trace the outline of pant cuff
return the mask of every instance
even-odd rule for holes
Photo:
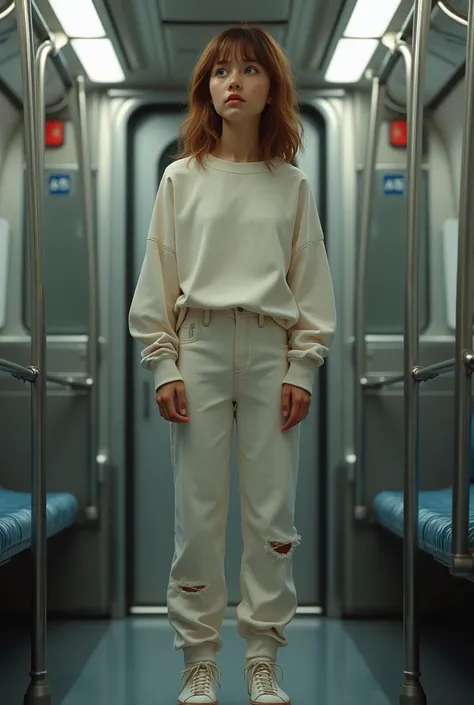
[[[190,647],[186,647],[183,649],[185,662],[186,666],[194,663],[206,661],[216,662],[216,654],[217,648],[215,644],[208,642]]]
[[[247,641],[246,656],[247,660],[258,658],[262,658],[276,661],[279,645],[275,639],[267,636],[251,637]]]

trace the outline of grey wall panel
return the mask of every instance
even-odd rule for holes
[[[108,487],[105,480],[101,487],[102,522],[99,529],[78,527],[48,542],[50,557],[50,608],[95,615],[108,613],[110,601],[110,532]],[[87,498],[88,466],[87,434],[88,402],[86,394],[73,392],[48,383],[47,400],[46,460],[48,490],[67,491],[74,494],[83,509]],[[19,130],[9,147],[0,184],[0,215],[10,222],[12,241],[8,285],[7,322],[0,336],[0,356],[25,365],[30,365],[30,341],[24,326],[23,309],[25,282],[24,276],[25,212],[22,136]],[[29,432],[30,420],[30,398],[28,386],[3,374],[0,378],[0,485],[27,491],[31,489]],[[64,257],[76,260],[81,256],[82,236],[71,224],[78,220],[79,194],[75,191],[74,210],[70,218],[62,195],[56,197],[61,200],[60,218],[52,196],[47,197],[47,231],[59,227],[55,233],[59,239],[65,232],[76,248],[73,254],[62,241],[63,251],[58,261],[58,247],[47,248],[48,266],[46,270],[49,283],[55,272],[59,271]],[[83,376],[86,371],[85,336],[81,335],[49,336],[47,344],[47,369],[50,373]],[[68,121],[65,125],[65,144],[61,149],[47,150],[46,161],[55,170],[74,172],[76,160],[73,126]],[[29,609],[28,594],[21,596],[21,587],[30,585],[26,575],[30,569],[30,553],[26,553],[12,560],[12,566],[4,569],[20,571],[18,599],[10,604],[7,599],[4,607]],[[53,306],[67,324],[71,277],[48,296],[49,310]],[[79,278],[71,295],[85,301],[85,280],[79,292]],[[101,345],[103,371],[105,375],[105,345]],[[62,563],[66,572],[59,577]],[[68,332],[63,325],[62,333]]]
[[[48,393],[46,408],[47,421],[46,436],[47,491],[64,491],[71,492],[83,507],[86,499],[87,437],[87,398],[85,394],[73,394],[61,391]],[[0,470],[0,482],[9,488],[22,491],[30,491],[31,486],[30,469],[30,392],[26,389],[19,393],[0,392],[0,428],[8,429],[8,433],[2,433],[0,444],[1,465]]]

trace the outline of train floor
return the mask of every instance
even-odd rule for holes
[[[131,618],[117,621],[81,620],[52,620],[49,627],[48,660],[53,705],[174,705],[177,701],[182,667],[181,654],[171,649],[172,632],[165,618]],[[297,617],[288,629],[289,646],[280,652],[280,662],[284,670],[283,688],[291,695],[293,705],[397,705],[401,673],[402,628],[399,621],[336,621],[319,618]],[[422,659],[423,681],[429,705],[472,705],[474,693],[473,632],[467,625],[454,628],[452,623],[425,625],[422,630]],[[0,629],[0,686],[2,703],[21,705],[28,682],[29,656],[29,640],[26,628],[16,626]],[[226,619],[223,630],[224,646],[218,657],[223,676],[219,699],[220,705],[240,705],[249,703],[243,672],[244,645],[237,634],[234,621]]]

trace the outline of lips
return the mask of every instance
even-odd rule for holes
[[[240,95],[236,94],[232,94],[227,98],[226,102],[237,101],[241,102],[245,102],[243,98]]]

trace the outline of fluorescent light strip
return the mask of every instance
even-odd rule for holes
[[[49,0],[51,6],[63,28],[64,32],[68,37],[79,38],[98,38],[105,37],[106,33],[92,0]]]
[[[325,76],[325,80],[331,83],[354,83],[360,80],[379,43],[377,39],[350,39],[342,38],[338,42]]]
[[[71,42],[72,46],[83,66],[91,81],[97,83],[117,83],[125,80],[125,76],[111,41],[108,39],[73,39]]]
[[[379,38],[384,35],[390,23],[401,3],[401,0],[358,0],[347,25],[344,36],[354,38]]]

